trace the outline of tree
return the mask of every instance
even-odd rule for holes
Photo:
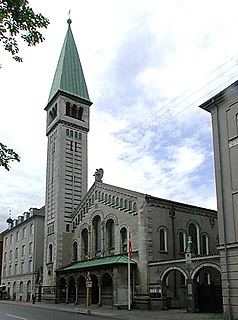
[[[9,171],[10,169],[10,162],[15,160],[19,162],[20,160],[20,158],[18,154],[12,149],[10,149],[5,145],[0,142],[0,166],[2,166],[7,170]]]
[[[50,21],[41,14],[35,14],[32,8],[27,4],[30,3],[26,0],[0,0],[0,39],[3,43],[4,48],[11,53],[14,59],[19,62],[22,62],[22,58],[18,56],[19,48],[17,40],[17,36],[21,35],[21,37],[29,46],[33,46],[39,43],[44,41],[44,38],[38,29],[43,28],[47,28]]]

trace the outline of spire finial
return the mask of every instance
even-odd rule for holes
[[[70,15],[71,9],[69,9],[68,16],[67,24],[68,22],[69,26],[72,22],[71,18],[70,20]]]

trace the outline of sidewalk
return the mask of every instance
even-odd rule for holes
[[[116,310],[109,307],[98,307],[93,305],[90,309],[92,316],[109,317],[116,319],[135,320],[143,320],[147,319],[154,320],[195,320],[193,319],[202,320],[204,319],[209,320],[222,320],[224,319],[222,314],[200,313],[189,313],[185,310],[177,310],[157,311],[153,311],[133,309],[129,311],[127,310]],[[37,308],[51,309],[56,310],[60,310],[75,313],[79,313],[85,311],[85,307],[81,305],[76,306],[73,304],[50,304],[39,302],[35,304],[25,302],[15,301],[10,301],[0,301],[2,303],[22,305]]]

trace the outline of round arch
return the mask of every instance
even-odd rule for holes
[[[191,275],[191,277],[192,281],[195,277],[195,276],[198,272],[199,271],[202,269],[209,267],[213,268],[217,270],[221,273],[221,267],[218,265],[214,263],[212,263],[206,262],[208,263],[203,263],[197,266],[193,271]]]
[[[182,268],[175,266],[171,267],[169,267],[162,272],[160,276],[160,280],[163,281],[165,276],[171,271],[172,271],[176,270],[181,272],[184,276],[186,281],[188,279],[188,275]]]
[[[66,279],[63,277],[62,276],[59,280],[59,296],[58,298],[59,302],[65,302],[66,300]]]
[[[76,301],[76,284],[75,279],[72,275],[69,279],[68,286],[68,302],[73,303]]]
[[[109,272],[105,273],[104,273],[101,278],[101,302],[103,305],[112,306],[113,304],[113,284],[112,277]]]

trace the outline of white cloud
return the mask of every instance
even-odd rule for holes
[[[1,141],[13,148],[21,155],[21,163],[12,163],[12,171],[6,172],[0,167],[0,229],[4,229],[9,207],[15,217],[31,207],[44,205],[46,155],[45,116],[44,108],[47,101],[57,62],[67,27],[66,23],[68,10],[71,9],[72,29],[77,44],[91,99],[95,103],[92,107],[89,140],[89,187],[93,181],[93,174],[96,168],[103,167],[105,171],[104,182],[162,197],[215,208],[214,182],[210,115],[197,108],[200,103],[236,79],[238,45],[236,40],[237,21],[236,17],[237,1],[228,0],[225,7],[222,2],[202,0],[196,3],[186,0],[161,1],[127,0],[93,0],[83,1],[69,0],[66,4],[55,1],[41,1],[31,0],[30,5],[50,18],[51,23],[48,29],[44,30],[45,42],[31,49],[22,44],[20,53],[24,58],[23,64],[18,64],[0,47],[2,69],[0,71],[1,103],[1,124],[0,131]],[[218,69],[206,79],[204,76]]]

